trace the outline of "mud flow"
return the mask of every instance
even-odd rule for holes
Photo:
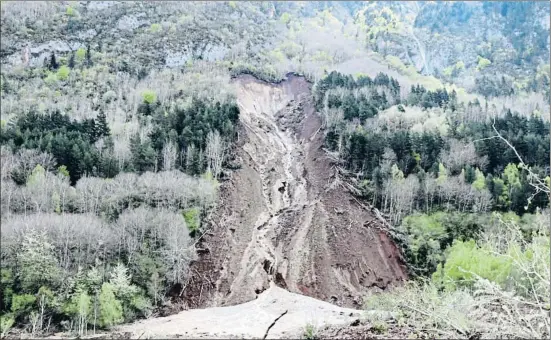
[[[310,85],[304,78],[291,75],[278,85],[260,81],[251,76],[241,76],[235,80],[241,123],[238,145],[235,151],[240,168],[230,173],[231,179],[223,183],[219,211],[202,245],[210,250],[194,265],[196,274],[185,293],[192,307],[233,305],[253,300],[273,283],[291,292],[302,294],[339,305],[358,308],[365,289],[383,289],[406,278],[405,269],[399,258],[398,250],[388,236],[378,228],[381,224],[372,213],[361,207],[353,197],[339,186],[331,186],[336,171],[323,150],[323,132],[319,115],[315,113]]]

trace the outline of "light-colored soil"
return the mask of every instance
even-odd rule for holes
[[[294,294],[273,285],[254,300],[243,304],[231,306],[189,310],[171,316],[146,320],[118,328],[115,332],[129,338],[257,338],[296,338],[301,337],[307,325],[312,325],[316,330],[324,325],[333,325],[350,323],[361,317],[360,311],[340,307],[312,298],[298,294]],[[281,316],[269,330],[270,325]]]

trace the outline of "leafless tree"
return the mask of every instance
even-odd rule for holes
[[[449,142],[450,146],[450,150],[443,150],[441,154],[440,158],[444,166],[451,171],[456,171],[460,170],[467,165],[478,167],[479,169],[484,170],[487,165],[487,157],[478,157],[474,143],[465,143],[455,139],[450,139]]]
[[[217,130],[209,132],[207,136],[206,154],[207,160],[207,164],[208,168],[212,173],[215,178],[218,178],[221,171],[224,158],[225,150],[225,144]]]
[[[163,159],[163,170],[168,171],[173,170],[175,167],[178,154],[178,150],[176,145],[172,142],[168,140],[166,140],[162,151]]]

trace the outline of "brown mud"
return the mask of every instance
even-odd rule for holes
[[[407,274],[398,249],[384,231],[383,225],[372,212],[361,206],[351,193],[334,184],[336,170],[323,149],[323,134],[321,117],[315,112],[310,85],[303,77],[289,75],[287,80],[277,84],[269,84],[246,74],[234,80],[240,112],[241,129],[234,156],[241,167],[231,172],[221,188],[219,209],[202,241],[201,248],[206,249],[192,266],[194,275],[182,294],[191,308],[234,305],[253,300],[273,283],[289,291],[309,296],[341,306],[360,308],[362,294],[369,289],[382,289],[406,279]]]

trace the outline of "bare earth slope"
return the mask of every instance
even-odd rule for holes
[[[384,232],[379,229],[380,223],[372,214],[361,207],[350,194],[338,186],[332,186],[335,171],[322,149],[323,141],[320,118],[314,111],[309,83],[301,77],[291,75],[278,85],[260,81],[251,76],[241,76],[235,80],[242,127],[236,157],[242,167],[231,173],[231,179],[223,184],[221,195],[220,212],[204,239],[203,248],[208,249],[193,266],[195,275],[183,292],[191,307],[222,306],[233,305],[253,300],[273,282],[287,290],[337,304],[352,307],[358,305],[362,291],[375,286],[383,289],[395,282],[404,280],[406,276],[397,248]]]

